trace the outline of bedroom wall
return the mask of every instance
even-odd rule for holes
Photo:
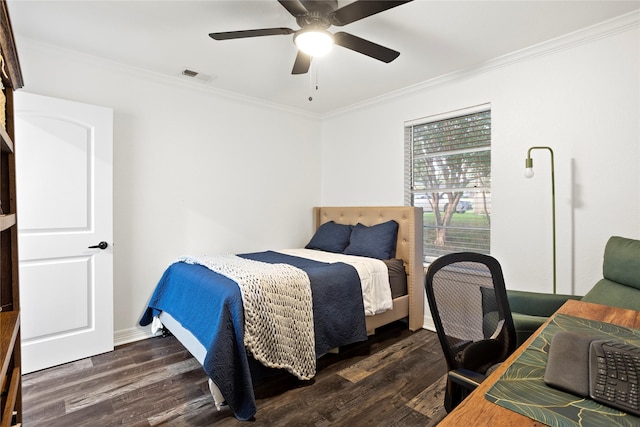
[[[492,215],[491,252],[502,263],[508,288],[548,292],[552,291],[552,262],[550,160],[546,151],[533,151],[535,177],[529,181],[523,177],[527,148],[536,145],[548,145],[554,149],[556,177],[558,292],[583,295],[601,277],[602,255],[607,238],[613,234],[640,239],[640,46],[639,17],[637,13],[487,63],[480,67],[440,78],[324,117],[322,124],[322,205],[404,204],[403,125],[405,121],[490,102],[492,111]]]
[[[640,68],[639,18],[637,14],[500,59],[319,118],[158,76],[17,38],[26,91],[114,108],[114,283],[116,344],[139,337],[143,332],[135,326],[145,303],[166,265],[179,254],[249,251],[300,245],[311,236],[311,205],[403,205],[403,121],[489,102],[493,108],[493,185],[492,252],[502,263],[509,288],[545,291],[551,290],[551,256],[548,160],[542,152],[534,153],[536,178],[526,181],[522,175],[527,148],[533,145],[552,145],[556,154],[556,196],[558,215],[558,292],[584,294],[601,274],[602,249],[610,234],[640,238]]]
[[[109,107],[114,109],[114,308],[116,344],[138,338],[147,331],[136,327],[140,315],[152,291],[166,266],[179,255],[186,254],[251,252],[277,247],[299,247],[310,238],[312,231],[312,208],[320,201],[319,118],[211,90],[202,85],[151,75],[102,60],[38,44],[30,40],[16,39],[25,83],[24,91]]]

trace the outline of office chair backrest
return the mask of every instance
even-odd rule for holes
[[[463,368],[484,374],[491,365],[501,362],[516,349],[516,335],[507,298],[502,270],[497,260],[491,256],[475,253],[463,252],[445,255],[432,262],[427,271],[425,285],[429,306],[447,362],[449,370]]]

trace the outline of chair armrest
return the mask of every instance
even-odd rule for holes
[[[451,380],[469,390],[475,389],[486,377],[485,375],[465,369],[456,369],[449,372],[448,375]]]
[[[549,317],[561,307],[567,300],[572,299],[578,300],[583,297],[579,296],[562,294],[552,294],[531,292],[527,291],[507,290],[507,294],[509,302],[510,309],[512,313],[520,313],[534,316]]]

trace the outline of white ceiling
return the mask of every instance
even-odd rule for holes
[[[420,83],[445,74],[472,67],[484,62],[627,13],[640,8],[640,0],[628,1],[515,1],[443,1],[417,0],[342,27],[330,27],[330,32],[345,31],[402,52],[399,58],[387,64],[338,46],[327,56],[314,61],[310,73],[302,75],[290,75],[296,52],[291,35],[216,41],[207,36],[211,32],[277,27],[298,28],[294,18],[275,0],[243,1],[167,1],[145,0],[129,1],[7,0],[19,53],[21,40],[31,40],[59,46],[126,64],[154,73],[188,79],[180,74],[185,67],[214,77],[209,81],[197,80],[200,84],[315,113],[322,114]],[[341,6],[352,1],[339,1]]]

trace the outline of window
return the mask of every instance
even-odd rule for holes
[[[424,214],[424,252],[426,262],[450,252],[469,251],[488,254],[490,249],[491,179],[491,112],[488,104],[448,114],[421,119],[405,123],[405,204],[422,207]]]

